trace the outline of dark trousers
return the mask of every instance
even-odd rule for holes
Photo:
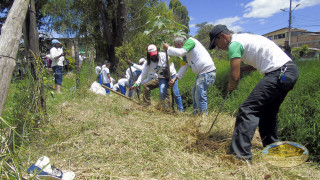
[[[151,97],[151,90],[158,88],[159,88],[159,82],[158,77],[157,79],[153,79],[143,85],[143,99],[144,103],[149,104],[151,104],[150,95]]]
[[[294,87],[299,75],[298,67],[293,62],[289,62],[279,69],[266,74],[255,87],[243,104],[239,107],[239,111],[237,116],[233,135],[230,149],[230,153],[234,154],[237,158],[252,159],[251,146],[251,142],[257,127],[259,127],[260,136],[264,147],[275,142],[279,141],[278,136],[278,124],[277,115],[280,106],[289,91]],[[287,67],[285,74],[285,82],[280,82],[279,77],[281,70]]]

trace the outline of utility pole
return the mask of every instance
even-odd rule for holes
[[[292,0],[290,0],[289,15],[289,23],[288,38],[288,43],[290,47],[291,43],[291,31],[292,17],[292,11],[300,5],[301,4],[297,4],[292,10]],[[286,10],[284,9],[279,9],[282,11],[286,12]]]
[[[292,17],[291,13],[292,15],[292,9],[291,11],[292,5],[292,0],[290,0],[289,15],[289,25],[288,40],[288,45],[291,46],[291,29]]]

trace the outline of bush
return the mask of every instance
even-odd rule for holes
[[[309,46],[307,45],[302,45],[301,47],[297,47],[292,49],[292,58],[295,60],[300,60],[298,59],[308,54],[309,50]]]

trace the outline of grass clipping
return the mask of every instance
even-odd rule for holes
[[[320,176],[316,168],[311,167],[312,163],[306,163],[296,168],[287,169],[274,167],[261,160],[262,145],[259,138],[256,134],[253,140],[253,151],[254,157],[252,165],[237,161],[231,156],[226,155],[231,140],[235,118],[221,113],[209,137],[206,133],[217,112],[213,112],[207,117],[195,117],[187,113],[168,113],[157,109],[155,104],[146,108],[135,104],[114,94],[107,96],[96,95],[88,92],[87,96],[82,99],[78,99],[72,102],[63,102],[57,109],[57,113],[51,115],[51,120],[46,130],[41,133],[39,141],[32,143],[30,151],[26,152],[27,158],[31,159],[31,163],[36,161],[41,156],[46,155],[53,161],[55,166],[64,170],[73,170],[76,174],[76,179],[109,179],[113,178],[120,179],[270,179],[315,179]]]

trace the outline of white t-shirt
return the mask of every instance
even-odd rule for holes
[[[83,64],[82,63],[85,57],[80,55],[79,56],[79,64]]]
[[[127,68],[126,72],[126,76],[129,80],[131,76],[131,73],[130,68]],[[132,73],[138,70],[139,69],[134,68],[136,67],[131,67]]]
[[[95,71],[97,75],[101,74],[101,67],[100,66],[96,66],[95,69]]]
[[[129,80],[125,78],[122,78],[118,80],[118,84],[122,86],[128,86],[129,84]]]
[[[147,78],[142,81],[141,83],[142,85],[148,82],[153,79],[157,79],[158,77],[156,73],[150,69],[148,73],[148,74]],[[133,63],[133,67],[139,70],[142,70],[143,66],[141,65],[140,65]]]
[[[210,55],[203,45],[197,40],[191,37],[190,38],[186,40],[182,48],[178,48],[170,47],[168,49],[168,55],[178,56],[182,57],[186,55],[187,58],[183,60],[184,64],[180,69],[177,75],[177,76],[180,80],[184,75],[188,68],[189,65],[195,74],[202,74],[216,70],[216,68],[212,59]]]
[[[136,82],[139,86],[141,82],[144,79],[148,73],[150,69],[157,74],[158,78],[165,78],[165,74],[167,73],[166,56],[167,55],[163,52],[159,52],[159,60],[157,64],[151,61],[149,66],[147,63],[144,63],[142,68],[142,72],[137,81]],[[171,63],[170,66],[170,72],[171,76],[175,75],[176,73],[176,71],[173,63]],[[169,59],[171,58],[169,57],[168,57]]]
[[[118,91],[120,88],[117,82],[116,84],[113,84],[115,85],[111,88],[115,91]]]
[[[102,70],[102,75],[103,83],[111,83],[110,80],[107,75],[109,74],[110,76],[109,69],[106,67],[105,66]]]
[[[61,55],[63,52],[63,48],[59,48],[53,47],[50,50],[50,59],[52,60],[52,64],[51,67],[58,66],[63,66],[63,61],[66,59],[64,58],[66,57],[62,56],[57,59],[55,59],[56,57]]]
[[[229,59],[237,58],[241,58],[242,61],[247,64],[252,66],[257,69],[260,74],[264,74],[278,69],[286,63],[292,59],[284,52],[281,48],[272,41],[264,37],[259,35],[249,34],[233,34],[229,45],[228,52]]]

